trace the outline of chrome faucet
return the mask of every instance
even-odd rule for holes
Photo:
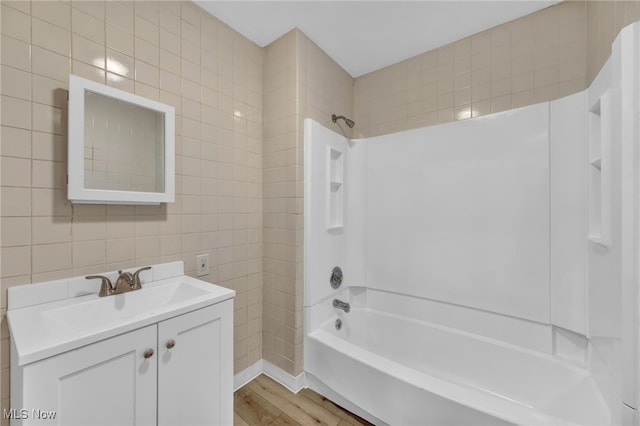
[[[341,301],[337,299],[334,299],[333,302],[333,307],[339,309],[343,310],[345,313],[349,313],[350,311],[350,304],[346,302]]]
[[[141,272],[152,269],[150,267],[144,267],[139,269],[134,273],[118,271],[119,275],[114,286],[108,277],[101,275],[92,275],[84,277],[87,279],[102,279],[101,286],[99,293],[99,297],[109,296],[131,291],[138,290],[142,288],[139,276]]]

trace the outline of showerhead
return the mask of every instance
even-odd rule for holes
[[[332,114],[331,118],[333,123],[336,123],[338,119],[340,119],[344,120],[346,124],[349,128],[353,128],[355,124],[356,123],[352,120],[343,116],[337,116],[334,114]]]

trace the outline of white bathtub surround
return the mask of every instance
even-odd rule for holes
[[[307,120],[305,127],[305,366],[309,385],[349,402],[384,423],[401,424],[638,424],[636,409],[640,403],[639,318],[640,177],[640,25],[625,27],[614,43],[612,56],[588,91],[551,102],[469,120],[351,142]],[[346,160],[341,188],[347,196],[339,232],[329,226],[325,212],[332,211],[332,150],[336,146]],[[343,288],[334,291],[328,284],[331,267],[340,265],[345,277]],[[334,297],[351,304],[350,314],[332,307]],[[336,319],[342,320],[340,331],[336,331]]]
[[[591,164],[589,185],[590,205],[588,259],[588,308],[589,336],[594,351],[606,366],[597,377],[601,386],[615,388],[615,394],[610,396],[612,401],[620,401],[637,410],[640,406],[640,363],[638,353],[638,290],[639,286],[638,247],[640,204],[639,178],[639,148],[640,62],[640,24],[637,23],[622,30],[613,44],[611,57],[588,90],[590,163],[601,159],[600,169]]]
[[[357,141],[366,146],[366,185],[363,189],[366,195],[366,287],[432,299],[541,322],[549,322],[549,104],[538,105],[478,118]]]
[[[588,367],[589,347],[589,341],[585,335],[577,333],[558,327],[553,326],[553,355],[560,359],[574,364],[580,367],[584,368]]]
[[[299,391],[307,386],[304,372],[296,376],[291,375],[282,369],[266,360],[262,359],[260,360],[234,376],[234,390],[237,390],[251,381],[255,378],[262,374],[264,374],[270,377],[294,393],[298,393]]]
[[[552,327],[548,324],[539,323],[477,309],[451,304],[444,302],[373,289],[367,289],[367,306],[374,311],[411,318],[452,328],[550,355],[553,349],[552,340]]]
[[[366,419],[381,419],[390,424],[440,424],[446,420],[454,424],[545,424],[607,424],[608,407],[585,365],[588,353],[574,333],[554,327],[427,300],[357,287],[349,287],[304,311],[308,335],[305,341],[305,359],[307,386],[331,398],[339,398],[367,411]],[[407,400],[395,401],[391,407],[367,389],[390,389]],[[329,303],[334,297],[350,302],[353,310],[348,314],[334,310]],[[571,410],[584,402],[587,396],[593,411],[578,410],[580,415]],[[342,330],[335,331],[335,318],[342,319]],[[543,395],[556,395],[555,399],[544,400]],[[432,417],[426,416],[424,407],[428,407]],[[450,389],[444,395],[441,389]]]
[[[311,284],[305,288],[304,297],[306,307],[334,292],[330,285],[321,285],[331,274],[334,267],[339,266],[344,270],[346,265],[348,240],[345,224],[350,222],[347,216],[349,209],[347,205],[351,195],[348,191],[349,173],[349,140],[342,136],[309,120],[305,120],[305,134],[314,140],[323,140],[322,144],[307,144],[304,151],[305,164],[321,164],[321,167],[305,168],[305,191],[304,196],[305,210],[305,238],[310,237],[317,243],[312,246],[304,245],[304,261],[305,275]],[[351,274],[344,274],[343,286],[352,281]],[[336,214],[341,218],[339,225],[335,222]],[[337,162],[337,155],[341,161]],[[335,172],[339,166],[339,173]]]
[[[557,100],[550,103],[549,186],[550,228],[549,239],[549,323],[585,335],[587,330],[586,302],[587,298],[586,282],[587,268],[586,258],[587,242],[585,235],[587,231],[587,193],[586,189],[588,156],[586,144],[587,137],[586,120],[587,116],[586,93],[583,92]]]
[[[308,344],[308,372],[358,406],[367,408],[368,412],[390,424],[416,425],[423,424],[581,424],[603,425],[609,423],[607,406],[588,372],[548,356],[467,333],[414,320],[368,310],[355,309],[345,318],[341,331],[336,331],[331,320],[309,335]]]

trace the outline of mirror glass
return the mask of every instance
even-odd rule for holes
[[[85,91],[84,140],[84,187],[90,189],[125,191],[165,192],[165,166],[164,113],[90,91]]]

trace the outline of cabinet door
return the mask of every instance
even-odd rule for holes
[[[229,300],[224,302],[164,321],[158,324],[158,342],[159,356],[158,379],[158,425],[233,425],[233,340],[232,329],[233,301]]]
[[[156,425],[157,359],[156,354],[148,358],[144,357],[144,351],[151,348],[156,352],[157,336],[157,326],[154,325],[92,344],[25,366],[24,371],[24,388],[30,390],[24,394],[24,408],[28,410],[28,417],[23,424],[46,425],[93,425]],[[56,411],[55,417],[45,420],[38,418],[38,412],[31,410]]]

